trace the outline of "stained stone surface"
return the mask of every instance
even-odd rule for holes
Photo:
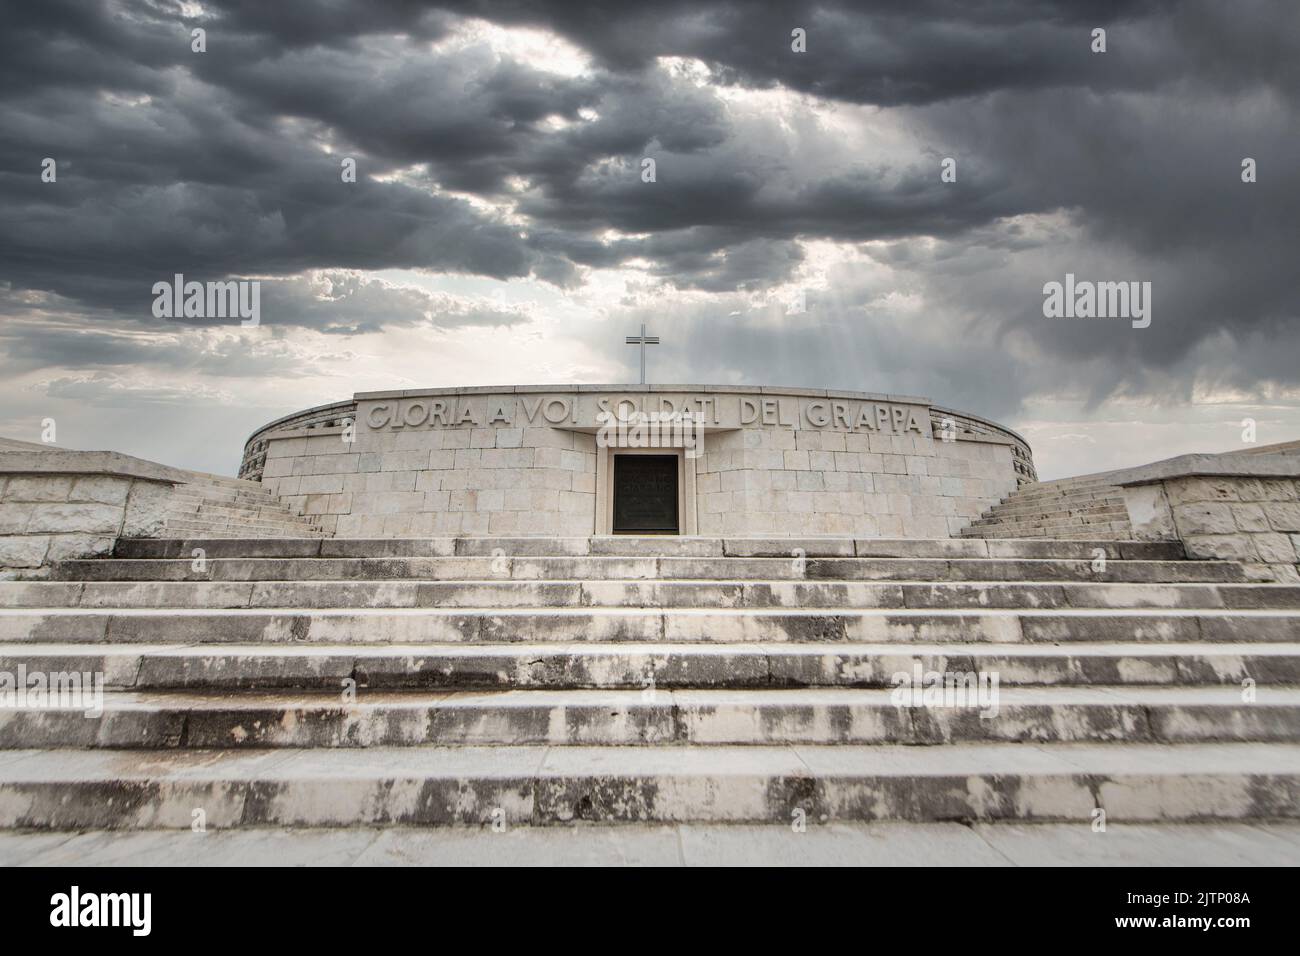
[[[545,828],[513,827],[497,833],[489,828],[358,828],[343,830],[166,831],[54,833],[0,832],[0,865],[69,866],[270,866],[319,865],[363,866],[422,865],[494,866],[617,865],[664,866],[767,865],[830,866],[1294,866],[1300,863],[1300,824],[1109,825],[1103,834],[1079,824],[896,824],[815,824],[798,833],[789,826],[700,825]]]

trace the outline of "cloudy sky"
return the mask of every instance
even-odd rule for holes
[[[644,321],[664,342],[649,351],[650,381],[777,384],[915,393],[1010,424],[1030,439],[1042,477],[1083,473],[1190,452],[1240,448],[1243,418],[1255,419],[1259,443],[1300,438],[1300,3],[899,0],[789,4],[587,1],[416,3],[393,0],[104,0],[6,0],[0,37],[0,435],[35,441],[51,417],[61,445],[119,450],[181,466],[233,474],[247,433],[276,416],[365,390],[439,385],[635,382],[637,352],[622,341]],[[1152,324],[1044,317],[1043,285],[1069,273],[1086,280],[1151,282]],[[192,280],[260,280],[262,322],[154,317],[152,286],[179,273]],[[343,158],[356,159],[357,182],[342,182]],[[1245,157],[1256,160],[1257,182],[1241,181]],[[206,30],[206,52],[192,51],[194,28]],[[1106,52],[1092,52],[1094,28],[1105,29]],[[944,159],[955,159],[956,182],[941,181]],[[794,29],[806,31],[806,52],[791,50]],[[55,159],[56,181],[42,181],[43,159]],[[655,182],[643,182],[643,159],[655,160]]]

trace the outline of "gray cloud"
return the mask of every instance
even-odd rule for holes
[[[530,281],[578,295],[603,271],[635,263],[649,280],[637,295],[598,309],[621,327],[646,319],[674,330],[662,353],[688,376],[890,388],[1011,415],[1031,396],[1076,394],[1094,406],[1116,395],[1183,403],[1200,388],[1276,393],[1300,382],[1294,356],[1300,312],[1292,274],[1300,232],[1300,171],[1294,162],[1300,82],[1300,7],[1254,2],[931,0],[817,4],[542,2],[208,1],[197,19],[171,1],[7,3],[0,49],[0,241],[0,367],[15,373],[57,367],[63,398],[132,366],[213,375],[282,374],[309,360],[284,337],[294,330],[327,332],[338,342],[386,329],[522,326],[548,315],[471,296],[442,295],[378,280],[381,270],[413,270],[444,278]],[[154,319],[150,286],[179,271],[189,278],[260,277],[265,315],[280,343],[245,363],[224,358],[208,327]],[[1041,285],[1065,275],[1153,282],[1156,314],[1151,329],[1044,320]],[[832,242],[881,267],[868,278],[841,269],[807,315],[777,317],[755,307],[752,296],[791,282],[810,266],[808,242]],[[473,17],[506,29],[535,28],[571,44],[590,65],[556,73],[522,54],[463,39]],[[190,27],[208,29],[208,53],[189,52]],[[357,158],[359,182],[340,183],[340,157]],[[42,157],[58,158],[58,184],[39,182]],[[957,158],[958,182],[939,182],[939,159]],[[1108,29],[1108,53],[1089,52],[1089,31]],[[790,29],[808,29],[808,53],[790,52]],[[1240,182],[1242,157],[1258,160],[1259,182]],[[706,71],[676,71],[663,57],[702,61]],[[643,156],[657,159],[658,182],[640,181]],[[592,331],[561,314],[555,330]]]

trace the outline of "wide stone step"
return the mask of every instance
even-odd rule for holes
[[[1114,521],[1127,521],[1127,512],[1122,508],[1109,508],[1079,509],[1071,511],[1029,512],[1012,514],[995,510],[987,516],[976,520],[972,525],[978,527],[996,527],[1000,526],[1041,528],[1051,526],[1078,524],[1102,524]]]
[[[319,537],[324,533],[309,526],[299,525],[288,527],[267,526],[252,528],[246,525],[225,526],[218,524],[195,524],[187,522],[182,527],[170,522],[167,529],[180,534],[191,534],[200,533],[209,538],[233,537],[244,537],[251,532],[258,534],[266,539],[299,539],[305,534],[315,534]]]
[[[167,514],[169,532],[177,531],[176,525],[190,524],[197,527],[208,526],[234,527],[245,526],[251,534],[264,527],[297,528],[307,532],[313,527],[308,518],[290,513],[257,509],[230,510],[226,509],[202,509],[191,511],[172,509]]]
[[[1059,494],[1040,493],[1030,494],[1014,492],[993,506],[990,510],[1013,509],[1038,510],[1057,510],[1090,507],[1116,502],[1124,502],[1122,490],[1117,488],[1106,488],[1097,490]]]
[[[483,608],[613,607],[668,608],[1067,608],[1300,609],[1300,585],[1259,583],[1185,584],[1107,583],[921,583],[829,581],[542,581],[489,579],[480,581],[422,581],[418,580],[211,582],[58,581],[0,582],[0,608],[301,608],[389,608],[408,607]]]
[[[168,519],[167,527],[170,532],[181,534],[193,534],[200,533],[209,537],[218,538],[223,536],[242,537],[250,533],[255,533],[267,538],[298,538],[313,532],[313,528],[302,524],[286,525],[259,523],[236,523],[227,525],[219,522],[188,521],[173,519]]]
[[[1048,499],[1084,499],[1101,495],[1122,496],[1123,488],[1112,484],[1101,483],[1073,488],[1047,488],[1035,485],[1021,487],[1008,494],[1004,501]]]
[[[273,506],[249,506],[233,508],[203,504],[193,506],[183,503],[170,503],[168,509],[168,517],[204,521],[237,522],[241,521],[292,524],[305,524],[308,519],[287,509]]]
[[[743,609],[393,608],[371,609],[75,609],[0,609],[0,642],[155,643],[192,642],[223,643],[497,643],[513,641],[672,642],[938,642],[1239,641],[1288,642],[1300,639],[1300,612],[1283,610],[1075,609]]]
[[[1191,744],[954,744],[942,747],[884,746],[445,747],[429,746],[353,749],[184,750],[147,753],[105,749],[0,751],[0,826],[14,828],[191,828],[200,808],[207,827],[338,826],[361,824],[554,824],[649,821],[774,822],[848,820],[1062,820],[1089,826],[1099,806],[1109,822],[1279,819],[1300,817],[1300,745],[1281,743]]]
[[[662,579],[799,580],[1016,581],[1149,582],[1156,583],[1245,581],[1246,573],[1236,562],[1109,560],[1103,564],[1087,560],[1024,559],[860,558],[734,558],[723,563],[715,559],[660,557],[499,557],[411,558],[211,558],[199,563],[185,559],[95,559],[60,562],[52,567],[51,577],[60,580],[150,581],[232,581],[384,579],[479,580],[489,579],[550,580],[658,580]]]
[[[177,493],[170,497],[167,504],[170,510],[193,513],[202,511],[206,512],[239,514],[261,512],[289,515],[294,514],[287,504],[281,500],[272,496],[228,498],[218,497],[202,497]]]
[[[190,498],[207,500],[246,501],[279,501],[278,496],[259,484],[246,488],[231,488],[219,485],[200,485],[191,483],[179,486],[175,490],[176,495]]]
[[[1112,521],[1114,522],[1094,523],[1079,522],[1075,524],[1047,526],[1037,528],[1026,525],[1009,526],[1005,525],[973,529],[978,533],[991,533],[998,536],[1021,538],[1041,533],[1045,537],[1056,538],[1062,535],[1076,532],[1105,534],[1112,533],[1131,534],[1131,529],[1127,521]]]
[[[90,713],[81,706],[48,706],[0,711],[0,749],[51,748],[218,749],[510,745],[637,745],[894,744],[933,745],[975,741],[1041,743],[1104,741],[1155,743],[1300,741],[1300,688],[1266,687],[1248,704],[1236,688],[994,688],[988,685],[937,688],[911,702],[901,691],[841,688],[729,690],[553,690],[367,692],[347,702],[338,694],[222,694],[109,692]]]
[[[245,524],[226,526],[218,524],[204,524],[200,522],[179,522],[170,519],[167,526],[169,531],[179,534],[202,534],[209,538],[219,538],[223,536],[232,538],[243,537],[253,530],[265,539],[301,538],[305,534],[313,533],[314,528],[300,524],[282,527],[276,526],[266,526],[253,529]],[[316,531],[318,536],[325,535],[324,531]]]
[[[892,687],[900,673],[911,674],[918,664],[924,672],[997,672],[1002,686],[1082,686],[1105,685],[1226,686],[1300,684],[1300,642],[1164,643],[1108,642],[1059,644],[927,643],[815,643],[768,644],[533,642],[502,644],[248,644],[244,645],[31,643],[0,645],[0,668],[11,673],[101,673],[110,688],[142,690],[340,690],[346,686],[372,690],[479,688],[669,688]]]
[[[255,504],[231,505],[206,501],[196,501],[192,502],[173,500],[168,505],[170,514],[199,517],[217,520],[235,521],[242,520],[265,520],[291,522],[298,517],[286,506],[280,503],[267,501]]]
[[[985,516],[1013,517],[1049,514],[1091,514],[1100,511],[1122,511],[1126,509],[1122,497],[1107,497],[1075,501],[1067,499],[1055,499],[1039,503],[1022,503],[1008,499],[988,510]]]
[[[973,535],[986,538],[1022,538],[1038,536],[1058,541],[1068,540],[1072,537],[1086,537],[1101,538],[1109,535],[1117,541],[1132,535],[1132,528],[1127,519],[1111,522],[1064,524],[1054,524],[1039,528],[1018,524],[1002,524],[991,527],[974,527],[966,528],[962,535]]]
[[[978,540],[947,539],[827,538],[715,538],[658,536],[552,537],[539,536],[519,538],[442,537],[381,539],[339,538],[266,541],[260,538],[182,539],[122,538],[116,544],[114,555],[119,558],[190,558],[196,549],[202,549],[208,557],[290,558],[331,557],[567,557],[600,556],[654,557],[773,557],[789,559],[831,557],[898,558],[1051,558],[1092,560],[1098,548],[1110,559],[1176,560],[1185,557],[1180,542],[1138,541],[1057,542],[1038,539],[989,543]]]
[[[1007,514],[996,511],[991,512],[976,521],[1012,527],[1019,526],[1033,526],[1037,528],[1081,524],[1104,524],[1116,521],[1127,521],[1127,511],[1122,508],[1100,508],[1092,510],[1033,512],[1018,514]]]
[[[1114,541],[1122,541],[1131,535],[1131,528],[1126,526],[1123,530],[1107,531],[1100,530],[1094,527],[1083,527],[1077,532],[1055,532],[1050,535],[1051,540],[1066,541],[1077,539],[1086,539],[1094,541],[1108,537]],[[1008,539],[1016,539],[1023,540],[1024,532],[1011,532],[983,531],[979,529],[971,531],[962,531],[962,535],[982,538],[991,542]]]

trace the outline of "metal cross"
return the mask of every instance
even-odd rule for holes
[[[646,336],[646,326],[642,322],[639,336],[628,336],[626,339],[626,344],[640,345],[640,383],[644,385],[646,381],[645,346],[651,344],[660,344],[659,336]]]

